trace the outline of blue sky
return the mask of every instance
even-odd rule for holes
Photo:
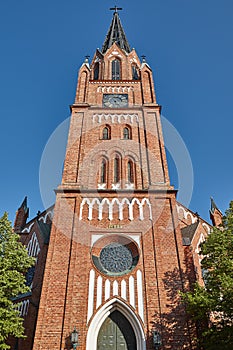
[[[136,48],[138,55],[146,54],[148,62],[153,70],[158,103],[163,106],[162,113],[172,124],[183,138],[191,157],[194,173],[194,188],[190,208],[207,220],[211,196],[213,196],[220,209],[224,212],[233,196],[232,185],[233,172],[232,151],[232,140],[233,118],[232,108],[233,94],[233,0],[163,0],[99,1],[91,0],[87,2],[54,0],[46,1],[13,0],[0,2],[0,101],[1,131],[0,215],[5,211],[9,212],[10,220],[14,219],[15,212],[26,194],[30,208],[30,218],[43,209],[43,204],[40,196],[39,179],[39,169],[41,157],[47,141],[56,128],[69,116],[69,105],[73,103],[76,85],[77,72],[86,54],[93,55],[97,47],[101,47],[112,18],[109,8],[116,4],[124,9],[120,15],[126,34],[131,46]],[[179,186],[173,162],[170,158],[171,182],[177,187]],[[48,171],[48,177],[53,177],[54,171],[58,186],[61,171],[51,167]],[[64,157],[64,144],[57,148],[58,158]],[[53,193],[53,188],[49,188],[48,192]]]

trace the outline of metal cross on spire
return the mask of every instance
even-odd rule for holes
[[[108,32],[103,45],[102,48],[102,52],[103,54],[115,43],[122,49],[128,53],[131,51],[130,47],[125,34],[124,31],[123,27],[120,20],[118,12],[120,10],[122,10],[122,8],[116,6],[109,9],[112,11],[113,10],[114,12],[112,21]]]
[[[116,6],[112,8],[110,8],[111,12],[112,10],[116,12],[113,13],[116,13],[120,10],[122,10],[122,8]]]

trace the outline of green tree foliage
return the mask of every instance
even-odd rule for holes
[[[30,290],[26,285],[25,274],[30,267],[34,264],[34,259],[28,256],[26,248],[19,242],[19,236],[13,232],[9,219],[6,212],[1,219],[0,217],[0,349],[9,349],[9,347],[6,343],[8,336],[12,335],[19,338],[24,336],[23,319],[19,317],[19,312],[17,311],[12,299],[20,294],[26,293]]]
[[[205,272],[205,287],[195,284],[193,292],[183,293],[183,299],[186,303],[188,312],[193,320],[200,326],[199,345],[201,349],[210,350],[233,350],[233,200],[223,219],[223,229],[213,228],[213,232],[208,236],[206,240],[201,246],[200,254],[205,257],[201,261],[202,268]]]

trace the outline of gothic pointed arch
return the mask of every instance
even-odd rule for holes
[[[139,74],[139,70],[136,64],[133,64],[132,67],[132,79],[135,80],[139,80],[140,78]]]
[[[107,183],[108,167],[108,160],[104,157],[102,157],[100,164],[100,183],[105,184]]]
[[[121,175],[121,159],[119,155],[117,154],[115,154],[113,162],[113,175],[114,183],[118,183],[120,181]]]
[[[94,73],[93,80],[99,80],[100,68],[100,63],[98,62],[96,62],[94,66]]]
[[[111,127],[109,125],[105,125],[102,130],[102,134],[101,137],[103,140],[107,140],[111,139]]]
[[[123,129],[123,139],[127,140],[128,139],[132,139],[132,130],[130,126],[128,125],[126,125]]]
[[[88,329],[86,346],[86,350],[97,350],[97,341],[100,329],[103,324],[108,317],[115,311],[120,312],[128,321],[131,326],[135,336],[136,342],[136,350],[146,350],[146,340],[144,331],[142,326],[142,322],[132,309],[132,308],[128,306],[125,302],[118,298],[113,298],[107,302],[101,307],[90,321]]]
[[[112,60],[111,64],[112,80],[121,80],[121,63],[120,59],[116,58]]]
[[[128,159],[127,164],[127,182],[130,183],[134,183],[135,179],[135,169],[134,162],[130,159]]]

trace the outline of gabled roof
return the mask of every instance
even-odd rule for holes
[[[103,45],[102,48],[102,52],[103,54],[112,46],[115,41],[119,47],[124,50],[129,54],[131,50],[128,42],[122,25],[117,10],[113,13],[113,18],[108,32]]]
[[[181,229],[183,245],[185,245],[186,246],[191,244],[193,238],[197,228],[199,224],[199,221],[196,222]]]

